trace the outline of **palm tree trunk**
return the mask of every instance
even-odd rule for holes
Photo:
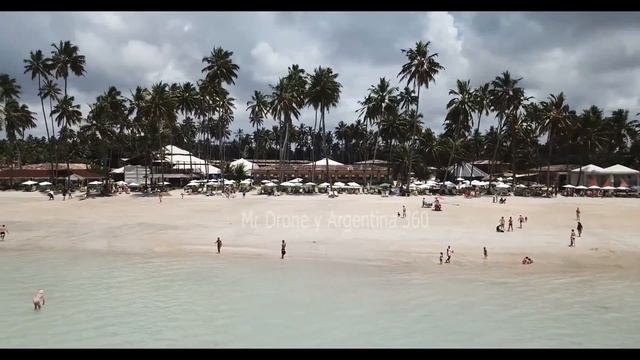
[[[284,175],[284,171],[283,167],[284,163],[286,160],[285,154],[288,153],[287,143],[288,141],[290,121],[289,120],[285,118],[285,133],[284,137],[280,151],[280,169],[279,180],[281,184],[283,181]]]
[[[327,181],[329,184],[329,193],[332,194],[333,192],[332,182],[330,178],[329,167],[329,161],[328,146],[326,137],[327,131],[326,133],[325,114],[324,107],[321,107],[321,119],[323,138],[323,148],[325,159],[325,170]]]
[[[415,136],[417,129],[419,114],[420,87],[419,85],[417,90],[416,105],[416,121],[413,127],[409,150],[409,163],[407,167],[406,176],[407,181],[406,188],[407,193],[409,193],[409,186],[410,184],[409,177],[411,173],[412,158],[413,154],[413,150],[415,143]],[[415,81],[414,86],[415,88]]]
[[[364,144],[363,148],[364,152],[364,167],[362,183],[367,185],[367,189],[370,190],[370,184],[367,184],[367,168],[368,164],[367,165],[369,152],[368,149],[368,121],[365,121],[365,127],[363,139]]]
[[[49,152],[48,154],[49,160],[51,167],[51,174],[50,179],[53,183],[53,169],[54,171],[53,162],[53,157],[51,145],[51,140],[48,123],[45,111],[44,102],[44,97],[42,96],[38,96],[40,97],[43,116],[47,135],[47,138],[49,146]],[[42,76],[38,75],[38,84],[39,94],[41,90],[41,77]]]
[[[373,164],[375,163],[377,151],[378,139],[379,129],[379,125],[378,128],[375,134],[374,147],[373,159],[370,168],[369,186],[371,185],[373,173]]]
[[[52,99],[53,98],[49,97],[50,109],[49,116],[50,114],[51,128],[51,138],[52,142],[53,154],[55,164],[54,179],[54,185],[57,185],[58,175],[58,159],[57,146],[57,142],[55,134],[56,133],[54,125],[53,117],[51,116],[52,108]]]
[[[497,131],[496,142],[493,155],[492,158],[490,170],[489,189],[491,188],[491,184],[493,180],[495,164],[496,159],[499,146],[501,138],[502,128],[502,121],[500,118]]]
[[[550,171],[551,159],[553,143],[552,130],[551,128],[549,131],[548,141],[549,147],[548,151],[547,168],[547,181],[546,179],[547,190],[547,192],[550,184]]]
[[[474,166],[475,162],[477,162],[479,154],[479,145],[476,141],[475,147],[476,147],[473,161],[471,165],[471,171],[470,176],[471,180],[473,180]],[[482,110],[479,114],[477,128],[476,134],[477,132],[479,135],[480,121],[481,123]]]
[[[450,154],[447,167],[445,169],[445,175],[443,179],[443,184],[447,179],[449,168],[453,159],[456,148],[457,143],[454,139],[453,142],[453,144]]]
[[[387,172],[388,180],[391,181],[391,167],[390,165],[392,161],[391,156],[392,158],[392,144],[393,140],[391,138],[389,142],[388,141],[389,150],[389,154],[388,159],[389,163],[387,167]]]

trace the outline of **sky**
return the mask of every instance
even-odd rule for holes
[[[8,12],[0,13],[0,71],[16,77],[23,90],[22,100],[42,119],[36,83],[25,73],[23,61],[31,51],[40,49],[48,55],[52,43],[70,39],[86,57],[86,76],[69,78],[69,91],[86,115],[90,103],[110,86],[116,86],[127,97],[137,85],[148,86],[156,82],[195,82],[202,77],[202,59],[217,45],[233,52],[233,60],[241,67],[235,86],[227,87],[237,100],[233,130],[250,128],[246,106],[254,90],[268,91],[293,63],[309,71],[319,66],[332,67],[343,87],[339,105],[326,116],[327,126],[357,120],[358,101],[363,99],[369,87],[385,76],[394,85],[404,88],[397,75],[406,58],[400,50],[414,46],[418,40],[429,41],[444,68],[428,88],[421,91],[420,110],[424,115],[424,123],[437,133],[441,131],[450,89],[454,88],[457,79],[470,80],[473,88],[491,80],[506,70],[521,81],[528,95],[542,101],[551,93],[564,92],[571,107],[579,111],[595,104],[609,113],[618,108],[628,109],[634,116],[640,109],[640,13],[556,12],[290,12],[196,12],[111,12]],[[313,126],[314,113],[308,109],[302,112],[299,122]],[[29,133],[40,136],[46,133],[43,124]],[[496,122],[491,118],[483,121],[482,129]],[[275,124],[270,118],[264,125]]]

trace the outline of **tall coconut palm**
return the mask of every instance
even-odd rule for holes
[[[548,188],[550,185],[550,167],[552,159],[552,152],[553,148],[554,134],[571,125],[570,109],[568,104],[565,101],[565,96],[563,92],[557,95],[550,94],[547,101],[542,103],[543,111],[543,130],[548,134],[547,143],[548,148],[547,169],[547,177],[546,182]]]
[[[376,159],[378,143],[378,139],[380,122],[385,115],[397,111],[397,97],[398,87],[391,87],[389,81],[382,77],[376,86],[371,85],[368,96],[365,100],[366,102],[366,108],[362,111],[369,120],[370,125],[375,125],[378,129],[374,135],[374,146],[373,159],[372,163],[374,164]],[[367,186],[370,187],[372,180],[372,166],[370,166],[369,180]]]
[[[416,106],[416,112],[419,113],[420,90],[423,85],[428,90],[430,82],[435,82],[435,77],[440,71],[446,69],[437,61],[438,53],[432,53],[429,47],[431,42],[420,41],[416,43],[415,48],[409,49],[402,49],[402,53],[406,55],[408,61],[402,66],[401,70],[398,74],[400,81],[407,80],[407,85],[411,85],[417,93]],[[407,178],[409,178],[411,171],[413,149],[417,127],[414,126],[412,132],[409,158],[407,169]],[[406,183],[407,191],[409,191],[409,182]]]
[[[233,52],[225,50],[221,47],[214,47],[209,56],[203,58],[202,62],[206,64],[202,71],[205,75],[205,80],[210,83],[219,84],[235,84],[235,80],[238,76],[239,66],[232,61]]]
[[[337,81],[338,73],[334,73],[331,67],[324,68],[320,66],[314,70],[314,75],[317,79],[308,90],[309,97],[314,97],[318,102],[320,113],[320,120],[323,137],[323,150],[326,161],[325,162],[326,177],[328,182],[330,183],[330,192],[333,192],[332,183],[330,180],[329,169],[329,154],[327,140],[327,135],[325,119],[325,114],[329,112],[331,108],[336,107],[340,99],[341,89],[342,85]]]
[[[65,95],[55,106],[50,116],[55,116],[58,126],[62,128],[60,133],[67,132],[73,126],[78,125],[81,121],[82,115],[79,104],[74,104],[74,97]],[[68,179],[67,177],[67,186],[69,186],[70,178],[70,155],[68,151],[66,154]]]
[[[577,128],[578,138],[577,142],[583,146],[583,152],[584,164],[589,164],[589,158],[594,150],[600,150],[605,143],[607,136],[603,123],[603,111],[596,106],[592,106],[588,109],[584,109],[582,114],[578,117]],[[575,185],[577,186],[581,183],[583,172],[582,170],[583,166],[581,166],[579,172],[578,178]]]
[[[447,167],[445,171],[445,176],[443,180],[446,180],[451,162],[457,149],[458,140],[466,139],[471,130],[473,114],[476,111],[473,91],[470,86],[470,80],[463,81],[457,80],[456,85],[456,89],[450,89],[448,94],[454,97],[448,102],[447,106],[448,112],[445,118],[444,126],[445,130],[444,135],[452,139],[452,146]]]
[[[188,116],[194,114],[198,108],[199,98],[198,89],[190,82],[186,82],[179,86],[175,91],[176,105],[176,110],[182,114],[184,123]],[[189,151],[189,159],[191,175],[193,174],[193,164],[191,155],[192,151]],[[182,135],[188,140],[191,140],[191,127],[186,128],[190,133]],[[190,147],[193,144],[189,143]],[[184,135],[189,135],[188,137]]]
[[[54,176],[54,182],[57,182],[58,160],[58,153],[56,137],[57,131],[55,125],[53,116],[51,114],[53,110],[53,103],[59,101],[62,91],[54,80],[49,78],[45,78],[38,96],[43,99],[48,99],[49,105],[49,118],[51,125],[51,138],[52,149],[55,167]]]
[[[257,132],[262,125],[268,114],[269,110],[269,97],[260,91],[256,90],[253,95],[250,101],[247,102],[247,106],[246,110],[250,112],[249,115],[249,120],[252,127],[256,127],[255,128]],[[260,146],[260,139],[254,137],[256,151],[254,151],[254,158],[258,158],[257,154],[257,150]],[[253,164],[256,161],[252,162],[251,174],[253,177],[253,165]]]
[[[476,126],[476,133],[479,134],[482,115],[483,113],[488,117],[491,106],[490,100],[491,100],[489,89],[490,91],[490,83],[485,83],[474,90],[473,94],[474,98],[474,104],[475,110],[478,115],[478,120]],[[470,177],[473,178],[474,170],[474,164],[478,159],[479,151],[479,147],[477,142],[472,163]]]
[[[146,102],[143,108],[147,119],[156,123],[152,125],[151,129],[157,130],[158,144],[158,148],[160,152],[160,157],[161,183],[164,183],[164,165],[165,161],[164,150],[162,139],[163,130],[172,128],[176,120],[176,101],[169,90],[169,85],[163,82],[159,82],[152,85]]]
[[[52,56],[51,59],[52,70],[56,70],[54,74],[57,78],[64,78],[64,95],[67,96],[67,87],[68,77],[70,73],[78,76],[82,76],[86,73],[85,68],[85,56],[79,54],[79,50],[78,46],[74,45],[69,41],[60,41],[58,45],[52,42],[51,46],[55,49],[51,51]]]
[[[507,117],[512,116],[523,102],[524,96],[524,89],[518,86],[518,82],[523,78],[513,79],[509,71],[505,71],[501,75],[496,77],[491,83],[491,89],[489,90],[491,106],[492,110],[496,112],[498,120],[498,125],[496,129],[497,135],[496,144],[492,158],[490,173],[490,182],[492,181],[497,154],[500,147],[504,124]]]
[[[277,85],[271,85],[273,92],[271,96],[270,111],[274,119],[280,120],[281,124],[280,131],[285,131],[279,153],[280,169],[279,180],[283,182],[283,162],[285,158],[284,153],[289,151],[286,147],[288,142],[291,124],[293,118],[298,119],[300,111],[304,104],[304,95],[290,79],[286,77],[280,79]]]
[[[21,169],[22,163],[22,159],[19,147],[17,143],[17,136],[23,137],[25,130],[36,127],[35,113],[31,112],[27,105],[18,103],[18,101],[14,99],[10,99],[5,103],[4,110],[4,125],[6,137],[12,147],[15,147],[17,154],[18,165]]]

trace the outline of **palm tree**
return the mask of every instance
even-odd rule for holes
[[[388,114],[392,114],[397,111],[397,95],[398,87],[391,87],[389,81],[384,78],[381,78],[377,86],[370,86],[367,98],[365,98],[364,106],[361,112],[369,121],[371,125],[375,125],[379,128],[381,119]],[[379,130],[374,133],[374,144],[373,163],[375,163],[377,150]],[[370,171],[368,185],[370,187],[372,179],[372,166],[369,166]]]
[[[188,116],[195,113],[197,109],[199,101],[199,96],[198,89],[190,82],[186,82],[177,88],[175,93],[176,101],[176,110],[182,114],[183,118],[183,124]],[[193,150],[189,150],[189,159],[191,175],[193,174],[193,167],[191,154]],[[190,133],[184,134],[189,136],[184,138],[187,138],[191,147],[191,128],[187,127],[186,129]]]
[[[275,119],[279,119],[282,125],[280,130],[285,129],[279,156],[280,162],[280,169],[279,180],[283,182],[283,174],[282,170],[284,158],[284,153],[288,151],[287,147],[292,118],[298,119],[300,114],[300,110],[304,104],[304,94],[294,82],[292,78],[285,77],[280,79],[276,86],[270,86],[273,90],[271,97],[270,110],[271,114]]]
[[[175,123],[176,119],[176,101],[169,90],[168,83],[160,82],[152,85],[149,95],[146,102],[143,106],[143,112],[149,121],[158,123],[150,124],[152,130],[157,130],[158,142],[158,148],[160,152],[160,158],[161,182],[164,183],[164,164],[165,162],[164,149],[162,141],[162,133],[164,129],[171,129]]]
[[[16,148],[19,169],[22,165],[22,160],[19,147],[17,144],[17,136],[24,136],[25,130],[36,127],[35,113],[30,111],[27,105],[18,103],[18,101],[14,99],[10,99],[5,103],[4,110],[4,118],[5,132],[7,139],[12,146]]]
[[[78,46],[74,45],[69,41],[60,41],[58,46],[54,42],[50,45],[55,49],[51,52],[52,56],[51,60],[52,70],[55,70],[56,79],[62,77],[64,80],[64,95],[67,96],[67,80],[70,72],[77,76],[84,76],[85,72],[85,56],[79,54],[79,50]]]
[[[264,94],[260,91],[256,90],[253,95],[250,101],[247,102],[247,106],[246,110],[250,112],[249,116],[249,120],[252,127],[255,127],[256,131],[262,126],[268,114],[269,110],[269,100],[268,96]],[[254,138],[256,150],[259,148],[260,144],[259,139]],[[254,151],[254,158],[257,158],[257,151]],[[253,161],[252,163],[251,173],[253,176]]]
[[[489,89],[490,91],[490,83],[485,83],[474,90],[473,94],[474,98],[474,104],[475,110],[478,115],[478,119],[476,131],[479,135],[480,130],[481,118],[483,113],[487,116],[489,115],[489,111],[491,107],[490,101],[491,99]],[[473,178],[474,168],[474,163],[478,160],[479,148],[477,145],[475,149],[474,157],[471,168],[471,172],[470,177]]]
[[[491,163],[490,178],[490,183],[493,179],[494,168],[497,155],[501,142],[501,136],[503,132],[504,123],[506,118],[513,115],[519,108],[523,102],[525,97],[523,88],[517,86],[518,82],[523,78],[513,79],[508,71],[504,71],[501,76],[497,76],[491,83],[491,89],[489,89],[491,108],[497,113],[498,123],[496,130],[497,138]]]
[[[334,73],[331,67],[324,68],[320,66],[314,70],[314,76],[318,79],[310,87],[308,91],[309,97],[313,97],[319,106],[320,112],[320,120],[323,137],[323,150],[326,161],[325,168],[327,181],[330,185],[330,192],[333,193],[332,182],[330,182],[328,157],[329,158],[325,117],[325,113],[328,113],[332,107],[336,107],[340,99],[341,89],[342,85],[337,81],[338,73]]]
[[[447,103],[448,112],[446,116],[444,125],[445,129],[444,135],[452,139],[452,146],[448,163],[443,181],[447,178],[449,168],[458,144],[458,140],[466,139],[471,129],[472,124],[473,114],[476,111],[473,92],[470,86],[470,80],[465,81],[457,80],[457,89],[449,89],[449,95],[455,96]]]
[[[584,109],[582,114],[578,118],[577,129],[577,135],[578,139],[577,143],[583,145],[584,164],[589,164],[589,159],[593,150],[600,150],[607,139],[607,135],[603,123],[603,111],[596,106],[592,106],[588,109]],[[582,179],[582,167],[581,165],[576,185],[577,187]]]
[[[407,85],[412,85],[415,91],[417,87],[416,112],[419,113],[420,90],[423,85],[427,90],[430,83],[435,81],[435,77],[440,71],[445,69],[436,59],[439,53],[431,53],[429,48],[430,42],[418,41],[413,49],[402,49],[402,52],[407,56],[408,62],[404,64],[398,74],[400,81],[407,80]],[[409,153],[410,157],[407,168],[407,180],[411,172],[412,158],[412,152]],[[414,126],[411,137],[411,146],[410,151],[413,147],[417,128],[418,127]],[[409,182],[407,182],[407,191],[409,191]]]
[[[562,92],[558,95],[550,94],[547,101],[542,103],[544,115],[543,116],[543,130],[548,134],[547,143],[548,148],[547,169],[547,177],[546,182],[548,188],[550,185],[550,167],[552,158],[553,142],[555,133],[569,127],[571,125],[570,110],[569,105],[565,103],[565,96]]]
[[[0,74],[0,131],[2,128],[3,122],[6,116],[5,112],[5,107],[7,102],[11,100],[15,100],[20,97],[21,89],[20,85],[18,85],[16,79],[10,77],[6,74]]]
[[[205,75],[205,81],[214,84],[228,84],[226,85],[234,84],[238,74],[239,66],[232,61],[233,52],[225,50],[221,47],[214,47],[209,56],[203,58],[202,62],[206,64],[202,71]]]
[[[54,120],[51,114],[53,110],[53,101],[58,102],[62,93],[62,91],[59,87],[57,83],[53,80],[49,78],[45,78],[38,96],[43,99],[49,99],[49,115],[51,126],[51,139],[52,149],[54,160],[55,165],[54,178],[54,182],[57,182],[58,160],[58,156],[56,139],[56,135],[57,131],[55,127]]]
[[[59,127],[62,127],[61,133],[66,132],[73,126],[78,125],[81,121],[82,113],[81,113],[79,104],[74,104],[74,97],[65,95],[55,106],[50,116],[55,116],[55,120],[57,121]],[[66,155],[67,163],[67,171],[68,175],[67,182],[67,186],[69,186],[70,176],[70,155],[68,151]]]

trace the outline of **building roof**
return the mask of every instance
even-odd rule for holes
[[[48,179],[53,177],[53,172],[49,169],[6,169],[0,172],[0,179],[8,179],[12,178],[25,179]],[[97,179],[102,178],[102,176],[85,169],[71,169],[68,174],[67,169],[60,169],[58,172],[58,178],[68,177],[69,173],[76,175],[76,177],[87,179]]]
[[[567,169],[575,169],[577,165],[571,164],[553,164],[555,165],[550,165],[549,170],[549,172],[567,172]],[[527,172],[547,172],[547,167],[548,166],[544,165],[543,166],[532,168],[527,170]]]
[[[591,164],[584,166],[571,170],[572,173],[578,173],[582,171],[584,173],[598,173],[600,172],[604,169],[600,167],[592,164]]]
[[[51,170],[51,163],[39,163],[37,164],[26,164],[21,167],[24,170]],[[75,170],[77,169],[84,170],[88,169],[88,165],[83,163],[69,163],[69,169]],[[67,163],[58,163],[58,170],[67,169]],[[54,166],[55,168],[55,163]]]
[[[449,173],[456,177],[460,177],[465,178],[471,177],[471,172],[472,164],[468,162],[461,162],[463,163],[453,165],[448,168]],[[489,175],[477,167],[475,165],[473,168],[473,177],[483,178]]]
[[[632,169],[622,165],[618,164],[602,169],[601,172],[603,174],[624,175],[639,174],[640,172],[640,171]]]
[[[315,164],[317,166],[326,166],[327,164],[327,158],[323,158],[315,162],[312,162],[304,165],[311,166]],[[341,163],[330,159],[328,159],[328,165],[331,166],[338,166],[345,165]]]

